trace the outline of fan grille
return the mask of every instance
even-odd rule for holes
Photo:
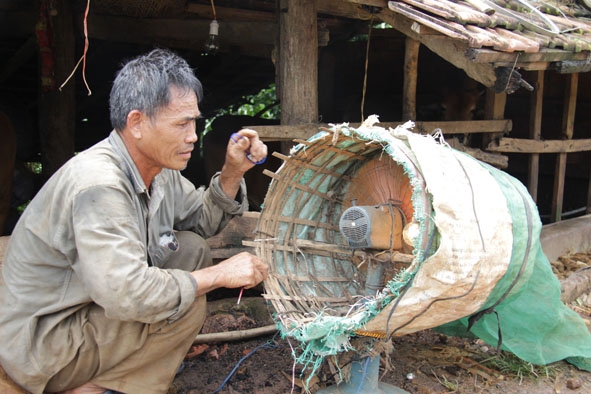
[[[370,242],[370,226],[371,228],[370,218],[366,211],[357,207],[351,207],[345,211],[340,221],[340,228],[349,245],[354,248],[361,248],[369,246]]]

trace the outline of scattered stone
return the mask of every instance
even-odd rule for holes
[[[566,381],[566,385],[568,389],[574,390],[579,389],[582,385],[582,380],[578,378],[571,378]]]

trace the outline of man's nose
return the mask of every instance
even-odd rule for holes
[[[198,136],[196,132],[196,128],[194,126],[191,131],[187,134],[186,138],[186,142],[189,143],[193,144],[197,142],[198,140]]]

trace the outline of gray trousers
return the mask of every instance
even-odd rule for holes
[[[173,322],[164,321],[151,324],[114,320],[106,317],[102,308],[95,304],[76,312],[85,314],[85,324],[81,327],[85,340],[75,359],[50,380],[46,388],[46,392],[55,393],[78,387],[90,381],[99,386],[129,394],[157,394],[166,393],[174,377],[177,370],[196,336],[202,327],[206,316],[206,297],[202,296],[197,298],[187,313]],[[209,248],[204,239],[191,232],[179,232],[176,234],[180,247],[163,268],[175,268],[191,271],[212,265]],[[62,344],[67,346],[67,337]]]

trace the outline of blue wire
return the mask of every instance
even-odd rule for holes
[[[277,347],[277,345],[273,345],[269,343],[265,343],[256,347],[248,353],[248,354],[241,358],[230,373],[221,384],[212,394],[215,394],[220,392],[221,390],[228,382],[237,370],[241,363],[257,351],[262,348],[273,348]]]

